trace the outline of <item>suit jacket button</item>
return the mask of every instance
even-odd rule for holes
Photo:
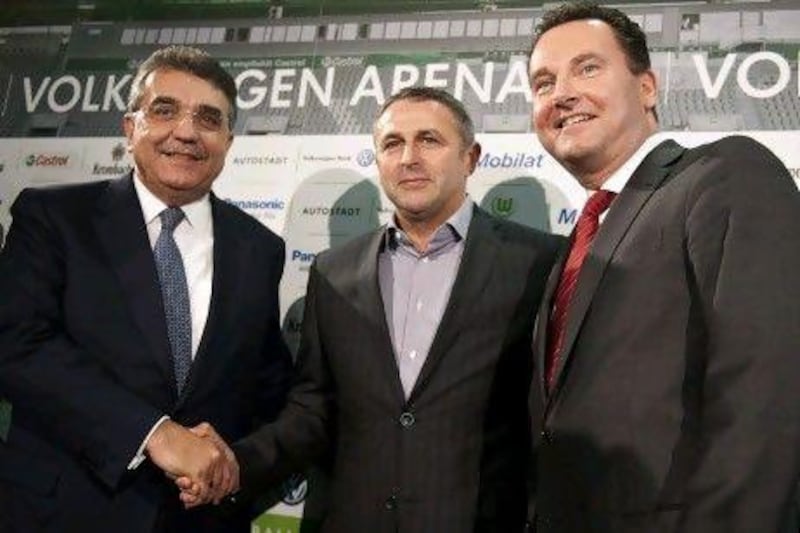
[[[415,418],[412,412],[403,412],[399,418],[399,422],[401,426],[405,428],[409,428],[415,424]]]
[[[540,435],[543,442],[547,444],[551,444],[553,440],[553,436],[551,431],[547,430],[543,430]]]
[[[396,506],[396,500],[397,500],[396,496],[392,495],[393,496],[388,497],[385,502],[385,508],[388,510],[393,510]]]

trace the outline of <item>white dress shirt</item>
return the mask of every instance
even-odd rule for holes
[[[192,359],[196,354],[209,313],[213,274],[213,220],[209,195],[207,194],[197,201],[181,206],[185,217],[175,229],[173,235],[183,261],[189,295],[192,330]],[[134,185],[142,211],[151,247],[154,247],[161,230],[161,221],[158,215],[168,206],[147,189],[134,172]],[[153,426],[143,440],[136,454],[127,467],[130,470],[134,469],[145,460],[144,452],[148,441],[157,428],[170,417],[163,415]]]
[[[602,185],[601,189],[619,194],[630,179],[635,171],[650,152],[665,139],[656,133],[648,137],[622,166],[606,179]],[[607,209],[598,217],[601,225],[609,211]],[[587,196],[587,200],[596,191],[592,190],[586,190]]]

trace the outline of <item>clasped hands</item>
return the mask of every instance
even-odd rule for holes
[[[239,467],[234,454],[210,424],[204,422],[192,428],[187,428],[171,420],[165,420],[155,431],[147,442],[146,451],[151,460],[174,481],[180,490],[180,498],[185,507],[189,508],[212,502],[217,505],[223,498],[239,489]]]

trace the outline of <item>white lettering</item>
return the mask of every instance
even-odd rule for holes
[[[241,95],[237,95],[237,106],[241,109],[253,109],[260,105],[265,99],[267,91],[266,87],[260,86],[252,86],[247,89],[247,99],[243,99]],[[246,80],[253,79],[259,82],[263,82],[267,79],[264,71],[257,69],[249,69],[242,72],[236,77],[235,82],[238,89]]]
[[[354,106],[358,104],[362,98],[369,97],[373,97],[380,106],[385,100],[384,93],[378,73],[376,65],[368,65],[356,88],[350,101],[349,106]]]
[[[79,80],[75,77],[71,75],[67,75],[55,80],[48,91],[48,105],[52,111],[57,113],[69,111],[76,105],[80,98],[81,94],[81,86]],[[72,93],[64,103],[56,102],[55,95],[59,88],[64,85],[71,87]]]

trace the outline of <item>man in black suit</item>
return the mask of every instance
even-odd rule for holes
[[[571,249],[559,260],[546,289],[534,336],[536,362],[531,393],[535,462],[532,474],[531,516],[536,532],[642,532],[743,533],[785,531],[793,514],[792,496],[800,474],[800,337],[797,333],[800,314],[800,225],[800,196],[786,168],[769,150],[747,137],[729,137],[691,150],[655,137],[657,88],[643,31],[619,11],[590,4],[568,4],[544,14],[536,31],[529,68],[533,96],[533,122],[542,145],[586,188],[588,200],[572,238]]]
[[[13,403],[12,421],[6,442],[0,442],[0,530],[17,532],[141,531],[249,531],[251,515],[245,508],[182,510],[175,485],[166,475],[192,475],[203,488],[210,483],[222,490],[238,484],[236,463],[229,451],[187,429],[208,420],[225,439],[236,440],[276,414],[284,403],[291,363],[280,334],[277,292],[285,255],[283,241],[247,215],[217,199],[210,190],[232,141],[236,92],[232,78],[208,54],[186,47],[171,47],[156,52],[141,65],[134,80],[124,127],[136,167],[131,175],[109,181],[22,191],[12,208],[13,224],[0,260],[0,395]]]
[[[535,308],[561,239],[488,216],[466,196],[466,180],[475,168],[480,152],[469,116],[460,103],[443,90],[411,87],[389,98],[381,110],[373,131],[382,188],[397,210],[391,222],[379,230],[318,255],[310,273],[298,360],[298,379],[278,420],[232,446],[240,464],[243,491],[263,488],[328,453],[332,456],[328,509],[321,526],[324,532],[367,531],[371,533],[449,532],[520,532],[525,522],[525,464],[529,443],[526,401],[531,375],[531,333]]]

